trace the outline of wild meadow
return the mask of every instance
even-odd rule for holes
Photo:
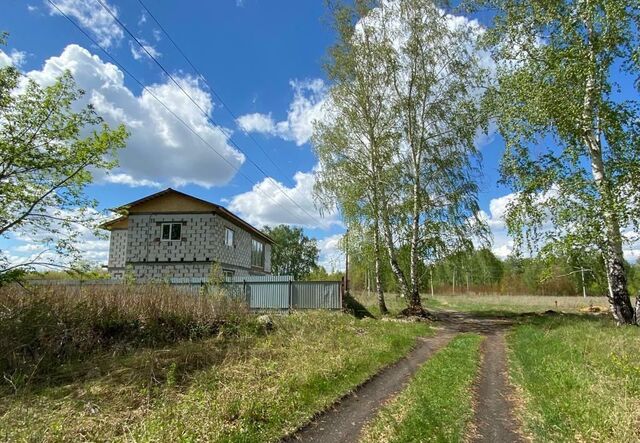
[[[272,324],[266,325],[241,305],[221,296],[198,296],[176,292],[165,286],[120,286],[88,288],[38,287],[27,292],[20,288],[0,288],[0,340],[2,380],[0,384],[0,441],[150,440],[173,441],[275,441],[292,431],[384,367],[402,357],[414,346],[417,337],[431,334],[431,328],[425,324],[359,320],[345,313],[324,311],[271,313]]]

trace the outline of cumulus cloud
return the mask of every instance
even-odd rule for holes
[[[324,267],[328,272],[343,271],[345,267],[344,253],[342,249],[342,244],[343,234],[336,234],[318,240],[318,247],[320,251],[318,263],[319,265]]]
[[[495,255],[502,259],[506,259],[513,251],[514,243],[507,233],[505,221],[508,206],[516,197],[516,193],[511,193],[491,200],[489,204],[489,212],[480,211],[480,218],[485,221],[491,230],[493,238],[492,251]]]
[[[302,80],[304,81],[294,80],[290,81],[294,96],[287,113],[287,120],[276,122],[270,114],[253,113],[241,116],[237,120],[238,127],[245,132],[256,132],[279,137],[286,140],[295,142],[299,146],[305,144],[313,134],[313,124],[315,120],[320,120],[324,114],[324,106],[326,99],[326,87],[322,79]]]
[[[253,186],[250,191],[237,195],[231,199],[229,206],[231,210],[237,212],[244,218],[251,223],[258,226],[283,224],[298,225],[313,228],[328,228],[333,225],[340,225],[337,212],[332,212],[320,214],[313,201],[313,188],[315,181],[315,176],[313,172],[297,172],[294,176],[295,185],[289,188],[271,178],[267,178]]]
[[[61,12],[73,18],[83,27],[89,30],[94,36],[100,45],[105,47],[109,47],[120,42],[124,36],[123,32],[109,12],[96,1],[76,0],[56,0],[55,3],[59,9],[48,3],[47,4],[51,15],[60,15]],[[114,6],[109,4],[106,0],[102,0],[104,3],[114,15],[118,16],[118,9]]]
[[[10,265],[28,264],[34,261],[41,263],[49,263],[66,266],[71,265],[71,258],[56,253],[56,244],[60,241],[68,238],[67,234],[71,233],[74,238],[74,246],[78,251],[79,257],[89,263],[96,265],[106,264],[108,258],[109,244],[108,239],[96,235],[94,227],[107,219],[103,214],[93,209],[82,211],[78,209],[52,209],[46,212],[51,216],[70,221],[69,226],[64,226],[61,221],[52,220],[52,229],[48,231],[40,231],[34,232],[29,229],[19,230],[11,234],[12,245],[2,252]],[[86,224],[77,223],[73,220],[85,220]],[[47,267],[42,265],[35,266],[41,269]]]
[[[26,60],[26,52],[15,50],[17,49],[12,49],[9,54],[5,53],[4,51],[0,50],[0,67],[12,66],[16,67],[20,67]]]
[[[87,91],[83,101],[92,103],[97,112],[111,125],[125,124],[130,133],[126,148],[119,151],[119,166],[111,176],[98,177],[99,180],[126,184],[130,186],[153,186],[168,183],[177,187],[190,183],[206,187],[226,184],[245,160],[245,156],[231,146],[228,139],[229,129],[222,131],[211,124],[203,114],[178,87],[169,81],[153,84],[137,95],[124,84],[124,74],[114,65],[103,61],[83,47],[72,44],[64,49],[61,55],[47,59],[42,69],[29,72],[28,76],[43,85],[51,84],[66,69],[72,73],[79,87]],[[187,76],[178,76],[177,81],[206,113],[211,114],[214,106],[210,94],[202,88],[197,79]],[[195,135],[153,98],[152,93],[166,104],[176,115],[193,129]]]

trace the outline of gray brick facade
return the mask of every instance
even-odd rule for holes
[[[205,278],[210,275],[212,264],[217,261],[223,269],[233,271],[236,275],[263,274],[271,272],[271,245],[261,240],[264,245],[264,267],[260,269],[251,266],[251,244],[254,237],[252,233],[217,214],[211,213],[159,213],[155,214],[129,214],[128,219],[128,228],[111,230],[109,258],[109,271],[114,278],[123,278],[125,267],[138,281],[161,280],[177,277],[196,277]],[[162,223],[179,223],[181,227],[180,240],[162,240]],[[234,246],[225,246],[225,228],[233,229],[234,233]]]

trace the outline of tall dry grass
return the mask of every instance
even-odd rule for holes
[[[76,287],[64,286],[37,287],[27,291],[18,286],[0,287],[0,375],[15,388],[49,372],[61,365],[101,351],[122,353],[134,348],[159,346],[182,340],[196,340],[227,332],[233,333],[249,320],[247,307],[219,292],[205,295],[196,295],[183,292],[166,285],[119,285],[111,286]]]

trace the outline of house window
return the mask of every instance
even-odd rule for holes
[[[177,240],[181,240],[181,223],[162,223],[162,232],[161,239],[165,241]]]
[[[223,276],[225,280],[230,279],[234,276],[235,272],[234,270],[223,269]]]
[[[234,245],[234,234],[235,234],[234,230],[233,230],[229,228],[225,228],[225,234],[224,243],[226,246],[233,247]]]
[[[264,267],[264,246],[262,242],[252,239],[251,260],[251,265],[255,267]]]

